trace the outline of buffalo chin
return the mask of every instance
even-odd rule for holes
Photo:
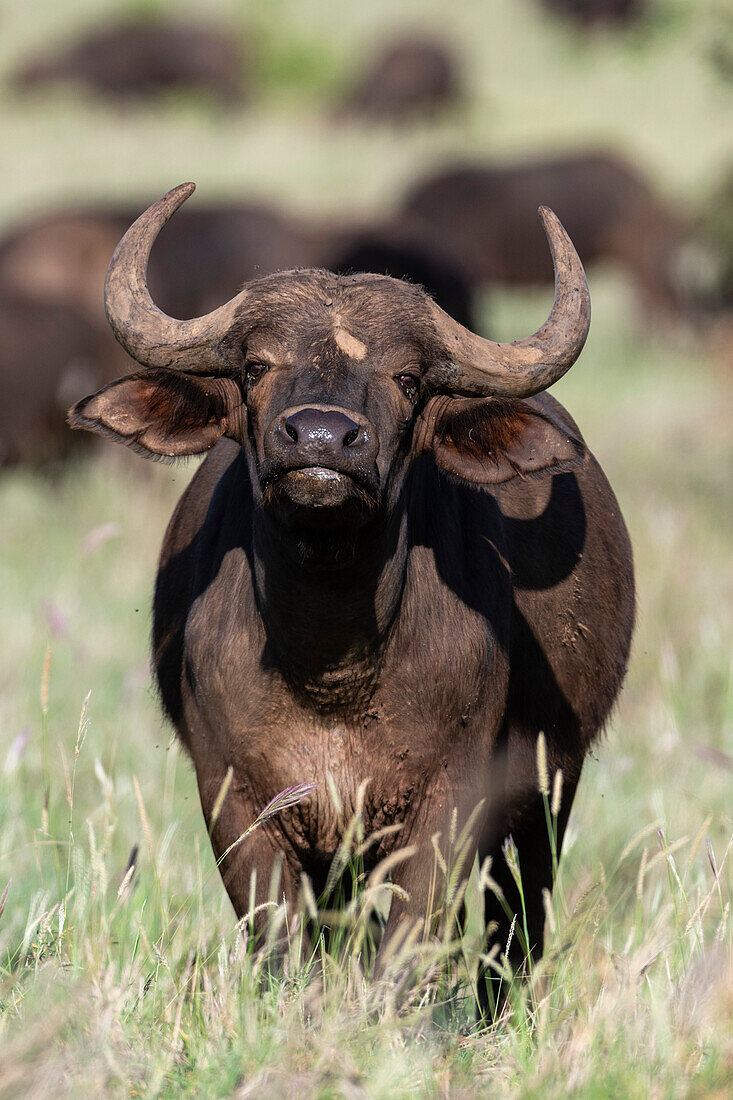
[[[335,531],[339,529],[351,529],[362,526],[376,510],[377,502],[374,496],[347,474],[325,467],[315,466],[289,470],[269,485],[265,493],[265,505],[274,510],[287,525],[306,528],[316,531]]]

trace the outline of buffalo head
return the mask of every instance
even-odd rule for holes
[[[532,337],[507,345],[478,337],[446,314],[418,287],[389,277],[369,274],[338,276],[323,270],[286,271],[250,282],[234,299],[204,317],[183,321],[166,316],[154,305],[145,283],[148,258],[157,233],[194,189],[184,183],[148,209],[122,238],[110,265],[106,286],[106,312],[117,339],[145,370],[114,383],[71,408],[70,424],[103,433],[150,456],[202,454],[224,435],[233,438],[247,452],[255,494],[263,508],[287,526],[330,531],[359,529],[391,508],[399,497],[411,459],[430,450],[440,467],[458,476],[488,484],[574,458],[574,443],[563,428],[520,399],[545,390],[570,368],[584,345],[590,318],[589,296],[582,265],[560,222],[548,208],[539,209],[555,265],[555,301],[548,320]]]

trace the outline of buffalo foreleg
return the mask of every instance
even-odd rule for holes
[[[438,804],[417,829],[413,829],[403,850],[395,854],[398,861],[391,872],[393,892],[388,919],[375,962],[375,976],[397,975],[412,969],[415,958],[414,948],[435,941],[437,935],[448,931],[451,940],[464,918],[463,891],[475,859],[478,838],[485,826],[485,805],[481,802],[475,809],[466,798],[462,807],[447,810],[448,800],[436,798]],[[447,920],[453,927],[447,930]]]
[[[213,850],[222,879],[244,934],[253,942],[255,950],[266,946],[277,956],[283,956],[288,950],[288,941],[298,924],[296,920],[301,883],[300,866],[286,856],[286,849],[278,843],[277,818],[257,824],[258,813],[238,787],[236,779],[232,780],[223,768],[216,770],[210,766],[204,774],[197,769],[200,796]],[[303,951],[307,954],[310,944],[303,942]]]
[[[491,1019],[501,1010],[507,998],[511,982],[506,972],[507,963],[513,974],[526,972],[542,958],[544,947],[545,907],[543,890],[553,890],[556,862],[560,857],[565,830],[579,778],[565,779],[559,813],[549,823],[545,799],[538,792],[527,795],[498,822],[496,818],[489,822],[479,845],[479,866],[487,866],[492,884],[486,887],[484,895],[484,915],[488,936],[487,950],[493,961],[488,967],[480,969],[477,986],[479,1010],[482,1017]],[[490,866],[484,862],[490,857]]]

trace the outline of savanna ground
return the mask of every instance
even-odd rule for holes
[[[241,937],[210,852],[191,771],[159,715],[147,666],[150,596],[161,533],[192,467],[154,467],[112,452],[46,473],[15,471],[0,479],[3,540],[0,569],[0,1096],[379,1096],[728,1096],[733,1072],[731,865],[733,760],[733,601],[730,380],[690,335],[642,328],[630,289],[609,271],[591,271],[594,319],[587,350],[556,391],[577,419],[617,490],[634,542],[639,586],[638,624],[628,683],[606,736],[587,765],[573,813],[548,928],[548,959],[513,998],[513,1013],[486,1032],[473,1029],[469,985],[478,950],[474,920],[452,975],[441,972],[445,944],[414,944],[415,989],[364,984],[356,948],[364,927],[357,915],[317,975],[294,965],[269,978],[265,958]],[[480,155],[603,141],[642,158],[659,187],[678,201],[700,200],[725,162],[731,91],[714,81],[705,55],[721,24],[722,5],[660,2],[644,32],[586,42],[538,16],[531,3],[391,5],[342,5],[336,30],[330,4],[214,5],[243,29],[251,17],[261,44],[259,99],[235,117],[184,99],[126,115],[74,93],[9,103],[0,119],[3,177],[0,220],[63,198],[141,195],[141,204],[184,178],[195,178],[206,195],[268,194],[320,215],[379,209],[416,170],[455,151]],[[462,113],[435,129],[342,131],[323,121],[342,69],[384,26],[421,20],[444,27],[465,47],[474,96]],[[3,14],[2,71],[32,46],[119,5],[76,0],[62,7],[43,0],[33,21],[19,5]],[[501,293],[485,299],[485,327],[502,339],[535,328],[546,311],[548,294]],[[478,900],[476,876],[468,889],[469,906]],[[125,874],[136,847],[135,873]]]

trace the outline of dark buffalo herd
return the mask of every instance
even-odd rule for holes
[[[242,51],[231,33],[200,23],[151,19],[130,19],[118,24],[104,25],[65,47],[55,47],[28,61],[14,74],[17,88],[27,90],[52,84],[67,83],[88,88],[96,93],[120,100],[141,99],[163,93],[186,91],[205,94],[225,104],[242,100],[246,93],[245,66]]]
[[[143,100],[169,93],[204,95],[226,106],[243,102],[250,92],[249,58],[231,30],[204,23],[170,19],[130,17],[119,23],[102,25],[68,44],[56,45],[27,60],[13,75],[13,85],[21,92],[61,85],[77,86],[117,101]],[[422,118],[431,119],[464,98],[460,60],[443,40],[414,33],[394,39],[376,50],[363,71],[345,77],[351,82],[338,108],[338,115],[370,122],[413,122]]]
[[[159,249],[150,261],[150,284],[166,311],[183,318],[205,310],[208,302],[230,296],[248,279],[286,267],[302,265],[312,260],[314,249],[327,247],[321,238],[268,205],[228,203],[182,214],[178,224],[174,221],[162,235]],[[0,242],[0,293],[9,288],[44,299],[67,302],[71,307],[80,307],[96,321],[104,321],[102,288],[112,248],[135,215],[128,207],[107,208],[101,207],[45,214],[22,225]]]
[[[195,320],[174,320],[155,306],[145,282],[147,260],[159,231],[194,189],[187,183],[145,211],[118,245],[106,280],[106,308],[113,332],[139,367],[73,406],[69,421],[153,457],[209,453],[175,510],[164,541],[154,597],[154,662],[163,705],[194,763],[204,812],[227,891],[240,918],[268,899],[273,874],[292,913],[305,872],[321,894],[350,817],[361,804],[367,833],[395,825],[365,854],[366,872],[392,854],[395,891],[375,967],[382,973],[398,942],[431,919],[435,836],[445,851],[451,829],[467,827],[460,874],[488,856],[507,908],[487,891],[484,913],[491,940],[508,948],[514,966],[543,952],[544,891],[553,888],[553,859],[542,790],[558,769],[564,776],[556,839],[559,848],[585,756],[602,728],[624,679],[635,613],[631,548],[617,500],[571,416],[544,391],[570,368],[582,350],[590,322],[589,294],[581,262],[561,224],[547,208],[541,212],[556,271],[555,301],[549,319],[535,335],[512,344],[495,344],[460,325],[418,287],[380,274],[336,275],[322,269],[286,271],[253,280],[226,304]],[[259,812],[282,790],[303,782],[315,784],[311,794],[238,843]],[[521,866],[527,937],[509,934],[521,900],[501,847],[511,834]],[[479,983],[480,1008],[491,1009],[491,979]],[[540,730],[545,740],[544,764],[536,763]]]
[[[295,267],[322,267],[340,274],[371,272],[408,280],[422,286],[447,313],[471,330],[481,327],[476,317],[476,295],[495,285],[548,283],[553,274],[533,213],[541,203],[558,212],[586,265],[605,260],[618,265],[634,283],[636,301],[648,315],[690,319],[695,307],[679,261],[691,233],[687,220],[657,194],[635,167],[616,155],[582,152],[512,163],[474,164],[450,163],[413,181],[393,212],[362,226],[346,222],[310,223],[265,203],[228,201],[183,213],[161,232],[148,272],[150,291],[166,313],[184,319],[202,314],[235,295],[244,282]],[[121,373],[120,354],[105,323],[101,289],[112,247],[135,216],[133,205],[49,211],[8,231],[0,241],[0,303],[6,335],[0,357],[0,376],[5,396],[0,439],[0,465],[63,458],[72,444],[62,422],[58,395],[73,396],[72,380],[86,378],[102,383]],[[231,103],[245,95],[246,60],[233,35],[225,29],[191,21],[132,17],[120,23],[100,27],[70,44],[56,44],[16,73],[16,83],[26,87],[72,80],[113,96],[132,97],[185,88]],[[406,122],[458,104],[464,94],[459,60],[443,39],[414,31],[378,45],[342,102],[339,113],[368,120]],[[26,363],[36,362],[34,386],[42,401],[26,401],[18,391]],[[614,4],[573,4],[598,18]]]

